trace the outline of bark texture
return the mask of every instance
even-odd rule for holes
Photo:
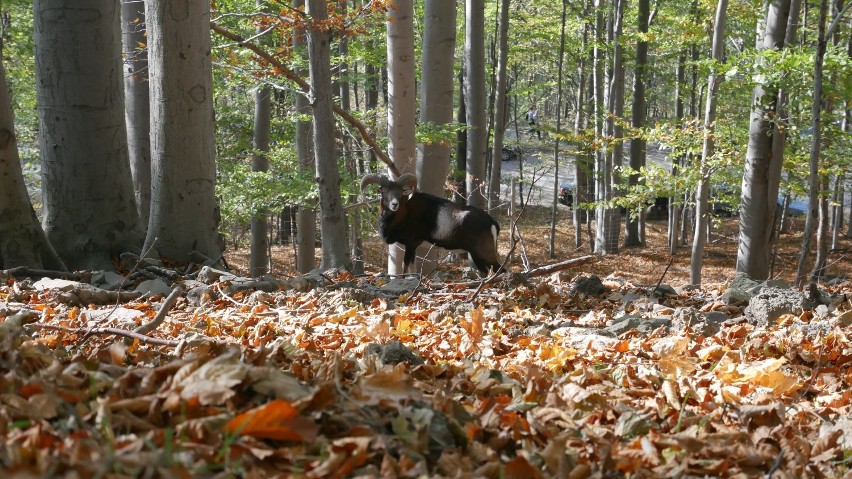
[[[113,269],[112,257],[126,251],[138,252],[143,234],[136,207],[128,158],[125,124],[121,56],[120,10],[117,2],[106,0],[82,2],[71,0],[39,0],[34,3],[35,51],[44,205],[43,225],[48,238],[64,261],[71,269]]]
[[[783,158],[772,154],[773,135],[784,133],[776,131],[771,121],[776,109],[777,92],[764,85],[757,85],[753,91],[748,145],[742,184],[742,192],[740,216],[740,230],[737,263],[737,272],[746,274],[755,279],[767,279],[769,275],[770,255],[770,248]],[[784,44],[785,32],[790,9],[790,0],[774,0],[768,7],[762,41],[759,45],[760,50],[781,48]]]
[[[14,121],[9,92],[5,77],[5,68],[0,54],[0,269],[8,269],[20,266],[41,269],[65,271],[65,266],[47,239],[30,202],[21,168],[14,126]]]
[[[388,107],[387,111],[389,150],[390,157],[400,174],[414,173],[416,153],[415,130],[415,99],[416,95],[415,74],[413,7],[413,0],[396,0],[393,9],[388,10],[387,35]],[[388,274],[403,274],[403,261],[404,249],[399,244],[393,244],[389,246]]]
[[[335,141],[329,141],[335,137],[329,51],[330,47],[330,34],[316,26],[327,19],[327,6],[325,0],[307,0],[307,12],[314,24],[308,32],[309,68],[313,117],[314,154],[320,202],[320,228],[322,239],[322,268],[351,268],[351,260],[343,208],[341,202],[340,177],[338,168]]]
[[[147,5],[151,108],[152,198],[146,249],[155,246],[160,256],[182,263],[192,261],[193,251],[212,259],[219,259],[223,249],[217,229],[219,214],[215,199],[215,184],[216,176],[213,133],[213,107],[209,5],[189,0],[148,0]]]
[[[465,92],[467,135],[466,168],[466,184],[467,204],[481,208],[487,207],[484,190],[486,169],[485,155],[487,136],[486,104],[485,53],[485,39],[484,0],[466,0],[464,58],[465,56]]]
[[[145,7],[143,1],[122,1],[121,6],[124,61],[125,116],[127,131],[128,151],[137,208],[141,224],[147,226],[150,211],[151,185],[150,122],[148,56],[146,30]]]

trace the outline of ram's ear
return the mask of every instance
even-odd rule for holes
[[[397,178],[396,182],[401,185],[406,194],[411,194],[416,191],[417,183],[417,179],[415,175],[411,174],[404,174]]]

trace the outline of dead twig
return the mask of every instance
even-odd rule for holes
[[[92,329],[86,328],[69,328],[61,326],[36,323],[32,323],[27,326],[39,329],[68,332],[74,334],[85,334],[86,336],[95,335],[114,335],[138,340],[144,343],[172,347],[176,347],[181,343],[180,341],[157,338],[155,338],[134,332],[118,328],[96,328]]]
[[[0,270],[0,277],[15,277],[48,278],[63,279],[73,281],[80,281],[84,280],[83,275],[77,273],[31,268],[23,266],[19,266],[5,270]]]

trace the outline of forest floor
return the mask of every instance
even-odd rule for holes
[[[310,478],[381,477],[523,478],[652,477],[850,477],[852,470],[852,289],[849,239],[829,255],[829,281],[804,293],[779,283],[757,285],[744,297],[730,296],[736,252],[736,220],[722,220],[707,248],[703,289],[686,288],[690,252],[682,247],[670,265],[663,222],[649,222],[647,247],[629,249],[542,276],[517,277],[485,285],[468,277],[459,263],[441,264],[442,280],[391,279],[382,273],[387,249],[375,236],[365,240],[367,274],[331,273],[300,276],[293,270],[292,246],[274,247],[274,274],[261,282],[209,269],[175,270],[139,262],[114,280],[130,291],[121,295],[88,272],[41,280],[24,271],[0,271],[0,477],[56,477],[305,477]],[[548,256],[549,209],[531,206],[518,223],[531,267],[588,255],[587,250],[575,251],[568,209],[560,207],[554,260]],[[779,277],[791,281],[801,243],[800,222],[780,240],[775,269]],[[247,252],[240,250],[226,254],[233,271],[245,273]],[[652,287],[661,281],[675,287],[660,294]]]

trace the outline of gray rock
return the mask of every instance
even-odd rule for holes
[[[748,306],[744,311],[746,318],[750,323],[761,326],[774,323],[782,314],[800,314],[803,310],[812,308],[813,306],[807,299],[803,293],[793,289],[771,288],[765,288],[750,300]]]
[[[741,302],[747,302],[758,292],[754,289],[761,287],[761,282],[752,279],[746,275],[742,274],[738,274],[732,281],[725,292],[722,295],[721,300],[727,304],[733,304]]]
[[[651,289],[651,296],[678,296],[678,292],[674,288],[669,285],[665,284],[661,284],[655,288]]]
[[[694,308],[678,308],[673,315],[671,327],[676,330],[682,331],[689,327],[696,333],[706,337],[712,336],[720,331],[724,322],[729,319],[728,315],[722,312],[717,312],[713,311],[705,313],[700,312]]]
[[[664,318],[643,318],[638,316],[628,315],[613,321],[614,322],[602,330],[614,336],[619,336],[634,329],[645,335],[649,334],[661,326],[668,328],[671,324],[671,320]]]
[[[599,296],[607,292],[607,288],[603,284],[599,277],[595,275],[581,275],[576,278],[574,283],[570,290],[569,294],[573,295],[578,294],[582,297]]]
[[[114,290],[119,288],[125,281],[125,277],[114,272],[108,271],[94,273],[91,280],[91,284],[106,290]]]
[[[381,291],[385,293],[397,296],[413,291],[420,283],[419,279],[415,277],[406,277],[402,278],[394,278],[380,288]]]
[[[145,297],[160,295],[167,295],[171,292],[171,288],[163,280],[159,279],[147,280],[142,282],[133,290],[140,293]]]
[[[392,341],[385,345],[380,345],[375,343],[369,344],[365,350],[365,354],[375,355],[385,364],[397,364],[403,362],[407,362],[412,365],[417,365],[424,364],[424,360],[415,354],[408,348],[399,341]]]

